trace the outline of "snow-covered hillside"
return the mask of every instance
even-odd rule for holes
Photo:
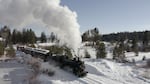
[[[46,75],[41,74],[43,75],[38,76],[38,81],[39,79],[42,83],[43,84],[150,84],[150,82],[149,77],[150,79],[149,69],[145,68],[141,68],[145,66],[146,61],[142,61],[143,56],[145,56],[147,60],[148,58],[149,60],[150,56],[149,58],[150,53],[145,53],[141,52],[140,51],[139,56],[135,56],[133,52],[126,53],[126,56],[128,60],[132,62],[132,58],[133,60],[134,58],[136,63],[128,63],[124,64],[122,63],[118,63],[112,60],[110,60],[111,57],[112,59],[112,54],[111,50],[113,46],[112,47],[109,43],[105,43],[107,48],[106,49],[108,53],[107,56],[108,59],[94,59],[96,58],[95,54],[96,55],[95,49],[89,46],[83,46],[86,44],[82,44],[80,50],[79,55],[83,57],[86,49],[91,56],[91,58],[89,59],[82,58],[82,59],[85,63],[86,69],[88,72],[87,76],[83,78],[79,78],[75,76],[71,73],[61,69],[58,67],[53,67],[55,66],[50,67],[53,68],[55,72],[55,75],[51,77],[49,77]],[[47,66],[47,64],[43,64],[43,66]],[[141,65],[138,65],[139,64]]]
[[[49,76],[45,74],[41,74],[36,77],[36,81],[37,80],[39,84],[150,84],[150,70],[149,68],[145,68],[146,60],[149,59],[150,57],[150,52],[145,53],[140,51],[139,56],[135,56],[133,52],[130,52],[126,53],[126,56],[128,60],[132,62],[133,59],[135,59],[135,63],[118,63],[110,59],[112,57],[112,53],[110,51],[107,55],[107,58],[105,59],[94,59],[96,58],[95,54],[95,49],[91,47],[83,46],[82,44],[80,52],[80,56],[82,56],[84,55],[84,51],[85,49],[88,51],[92,58],[86,59],[88,58],[82,58],[82,59],[84,62],[86,67],[86,71],[88,71],[88,75],[82,78],[79,78],[75,76],[70,72],[63,70],[56,66],[47,62],[45,63],[41,61],[41,67],[44,68],[48,68],[54,71],[55,72],[54,76]],[[17,52],[16,57],[17,55],[17,59],[14,60],[9,62],[0,62],[0,84],[30,84],[27,82],[23,82],[23,80],[29,81],[28,77],[30,72],[29,71],[30,69],[25,61],[31,60],[31,59],[30,55],[27,55],[23,53],[19,52]],[[146,58],[146,59],[144,62],[142,59],[144,55]],[[16,62],[16,60],[21,60],[18,62]],[[106,48],[109,50],[110,50],[110,48]]]
[[[93,59],[84,59],[86,67],[86,70],[89,72],[86,77],[82,78],[79,78],[70,73],[69,73],[66,71],[62,70],[57,67],[56,69],[55,67],[55,75],[53,77],[49,77],[45,75],[41,75],[37,78],[43,83],[41,84],[150,84],[150,80],[145,78],[144,79],[145,74],[149,74],[147,69],[141,68],[137,67],[139,66],[134,66],[134,64],[128,64],[116,63],[110,60],[101,59],[97,60]],[[146,72],[148,73],[145,73]]]

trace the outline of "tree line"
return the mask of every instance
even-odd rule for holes
[[[56,41],[57,37],[53,32],[51,32],[49,37],[47,36],[46,36],[45,32],[41,32],[41,33],[40,37],[37,37],[35,33],[32,29],[24,29],[20,31],[15,29],[12,30],[12,33],[9,27],[7,26],[5,26],[1,28],[0,31],[0,37],[4,39],[5,39],[5,46],[7,46],[7,44],[33,44],[37,42],[38,41],[40,41],[42,43],[47,42],[47,40],[50,40],[52,42]]]
[[[138,40],[136,41],[146,42],[146,45],[148,40],[149,42],[150,38],[149,35],[150,37],[150,31],[143,31],[141,32],[122,32],[116,33],[106,34],[102,35],[102,38],[100,38],[104,41],[111,42],[116,41],[120,41],[128,39],[129,40],[133,40],[135,38]]]
[[[137,55],[138,57],[139,51],[145,52],[149,52],[150,50],[150,31],[136,32],[123,32],[107,34],[103,35],[99,34],[98,28],[93,28],[95,29],[91,29],[86,31],[82,34],[82,42],[93,42],[92,45],[87,44],[89,45],[87,46],[93,46],[96,50],[96,54],[97,58],[105,58],[107,53],[106,54],[105,45],[103,42],[107,42],[111,43],[114,47],[112,51],[113,55],[113,59],[121,61],[121,62],[126,61],[125,58],[126,58],[125,56],[125,52],[134,52],[136,57]],[[87,51],[85,51],[85,56],[86,54],[88,58],[90,57]]]
[[[11,55],[9,56],[14,56],[15,51],[14,50],[12,45],[15,44],[21,44],[25,45],[32,44],[32,45],[38,41],[43,42],[41,43],[47,42],[48,39],[52,41],[50,42],[52,42],[56,41],[56,37],[57,38],[55,34],[52,32],[48,38],[45,33],[46,32],[41,32],[41,36],[39,37],[36,36],[35,32],[31,29],[22,29],[21,31],[14,29],[11,31],[11,29],[7,26],[3,26],[0,30],[0,55],[1,57],[4,53],[4,51],[7,51],[7,54]]]
[[[138,51],[136,50],[143,51],[147,51],[145,52],[150,51],[150,44],[149,46],[150,40],[150,31],[143,31],[141,32],[125,32],[115,33],[104,35],[103,35],[101,39],[104,41],[111,42],[122,42],[126,40],[128,44],[132,44],[132,46],[127,45],[125,46],[127,51],[131,51],[135,50]]]
[[[82,42],[90,42],[90,43],[86,45],[88,46],[93,46],[91,47],[95,48],[96,52],[96,57],[99,58],[105,58],[107,53],[106,52],[105,45],[101,40],[101,36],[97,27],[94,28],[89,30],[88,30],[83,33],[81,37],[82,37]],[[85,50],[85,57],[88,58],[90,57],[89,52],[88,54],[87,50]],[[90,44],[91,43],[93,44]]]

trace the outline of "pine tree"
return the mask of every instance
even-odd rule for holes
[[[12,37],[11,40],[13,44],[16,44],[17,43],[17,39],[16,36],[17,32],[15,28],[12,33]]]
[[[16,36],[16,42],[19,43],[23,43],[27,41],[26,39],[28,38],[23,38],[22,35],[23,34],[19,31],[17,31]]]
[[[47,41],[47,40],[46,36],[44,32],[41,33],[41,38],[40,38],[42,43]]]
[[[22,38],[21,40],[20,38],[20,42],[24,44],[27,43],[28,40],[27,31],[28,30],[24,29],[21,31],[23,32],[20,32],[17,33],[21,35],[21,33],[22,33]]]
[[[106,56],[105,44],[103,43],[97,43],[97,50],[96,48],[97,52],[96,54],[97,58],[105,58]]]
[[[145,31],[144,33],[143,40],[143,45],[144,51],[148,51],[149,43],[150,39],[149,35],[150,37],[150,32],[149,31]],[[150,50],[150,49],[149,48],[149,50]]]
[[[114,49],[113,52],[113,59],[118,60],[116,61],[121,61],[122,62],[125,58],[124,47],[122,42],[118,44],[117,44]]]
[[[139,52],[138,51],[138,47],[136,38],[134,38],[132,42],[132,50],[135,54],[137,57]]]
[[[56,40],[56,36],[55,36],[54,32],[51,32],[50,38],[52,43],[53,42]]]
[[[100,40],[100,37],[98,28],[93,28],[95,29],[91,30],[91,36],[92,34],[91,38],[93,42],[93,46],[95,46],[95,43]]]
[[[0,31],[0,36],[4,39],[5,39],[4,47],[5,46],[6,47],[9,43],[10,45],[11,39],[11,32],[9,27],[8,26],[4,26]]]
[[[83,42],[86,41],[91,41],[90,36],[90,31],[89,30],[85,32],[84,32],[82,36],[82,40]]]
[[[31,35],[27,38],[29,38],[29,43],[32,44],[36,42],[36,36],[33,30],[31,28],[28,32],[28,35]]]

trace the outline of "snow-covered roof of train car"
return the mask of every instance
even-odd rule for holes
[[[45,54],[49,53],[49,50],[42,49],[38,48],[33,48],[33,51]]]
[[[27,50],[33,51],[33,48],[31,47],[25,47],[26,51]]]
[[[50,51],[48,50],[38,48],[26,47],[26,49],[32,51],[44,54],[46,54]]]

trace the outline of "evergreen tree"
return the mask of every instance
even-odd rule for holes
[[[105,58],[106,56],[105,44],[103,43],[97,43],[97,50],[96,48],[97,52],[96,54],[97,58]]]
[[[0,31],[0,35],[4,40],[5,38],[5,42],[4,44],[5,48],[9,43],[10,45],[11,39],[11,32],[8,26],[4,26]]]
[[[31,29],[23,29],[22,32],[18,31],[14,29],[12,35],[12,41],[14,44],[19,43],[26,44],[30,44],[28,43],[32,44],[36,42],[36,36],[33,30]]]
[[[138,56],[138,46],[136,38],[137,40],[136,36],[134,40],[133,38],[132,45],[132,51],[135,52],[135,55]]]
[[[98,28],[93,28],[95,29],[91,30],[91,36],[92,34],[91,38],[93,42],[93,46],[94,46],[96,42],[100,40],[100,37]]]
[[[83,33],[82,38],[83,43],[84,41],[88,41],[89,39],[88,40],[89,32],[88,30],[87,32]]]
[[[56,40],[56,36],[55,36],[54,32],[51,32],[50,38],[52,43],[53,42]]]
[[[147,31],[144,32],[143,42],[144,46],[148,46],[149,40],[150,40],[149,37],[149,32]]]
[[[125,55],[124,50],[123,43],[120,43],[116,45],[113,51],[113,59],[120,61],[123,61],[125,59]]]
[[[41,33],[41,38],[40,38],[42,43],[46,42],[47,40],[46,36],[44,32]]]
[[[17,42],[17,37],[16,39],[17,32],[15,28],[12,33],[12,37],[11,40],[13,44],[16,44]]]
[[[26,42],[26,40],[24,41],[24,39],[27,39],[27,38],[22,38],[22,33],[20,31],[17,31],[17,33],[16,33],[16,37],[17,38],[16,41],[17,43],[22,43],[23,42],[23,43]],[[22,41],[23,40],[23,41]]]
[[[113,50],[113,59],[117,59],[115,58],[119,57],[117,51],[118,53],[118,46],[115,46]]]
[[[94,42],[95,43],[100,40],[100,37],[98,28],[94,28],[94,29],[89,30],[83,33],[82,38],[83,43],[85,41],[89,41],[93,42],[93,47],[94,46]]]
[[[22,32],[22,39],[20,39],[21,43],[23,43],[23,44],[27,43],[28,40],[27,31],[26,29],[23,29]],[[21,32],[18,31],[18,34],[20,34]]]
[[[148,50],[149,46],[150,36],[149,38],[150,34],[150,32],[149,31],[145,31],[143,37],[143,47],[144,49],[142,50],[146,51],[150,50],[149,48]]]
[[[36,42],[36,36],[33,30],[31,29],[29,30],[28,31],[28,35],[31,35],[27,37],[29,38],[29,43],[32,44]]]

